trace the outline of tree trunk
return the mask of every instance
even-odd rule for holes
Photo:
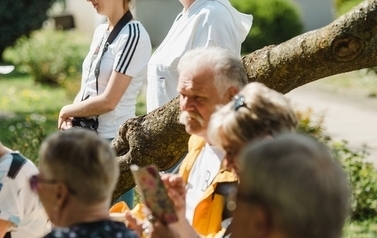
[[[242,58],[250,82],[256,81],[261,82],[271,88],[283,93],[287,93],[293,89],[308,83],[328,76],[360,69],[372,67],[377,65],[377,0],[366,0],[349,12],[339,18],[329,25],[314,31],[307,32],[279,45],[265,47]],[[167,104],[146,115],[130,119],[121,126],[119,135],[111,142],[111,146],[116,150],[121,172],[118,184],[114,192],[115,199],[135,185],[129,167],[132,163],[141,166],[149,164],[155,164],[161,169],[169,168],[184,155],[187,149],[188,135],[178,121],[179,111],[179,100],[175,98]]]

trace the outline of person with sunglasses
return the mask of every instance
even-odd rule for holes
[[[53,230],[44,238],[77,237],[83,237],[87,238],[94,237],[104,238],[108,237],[129,238],[133,238],[137,237],[134,232],[126,228],[124,223],[110,220],[108,211],[110,207],[112,193],[117,181],[119,174],[119,169],[114,152],[109,146],[107,141],[99,137],[95,132],[77,127],[77,129],[54,133],[44,140],[40,149],[40,173],[30,178],[30,186],[38,195],[51,221],[54,225]]]
[[[38,197],[30,188],[28,181],[30,177],[39,172],[35,164],[17,151],[14,151],[0,143],[0,237],[11,238],[39,238],[46,234],[51,228],[47,215]]]

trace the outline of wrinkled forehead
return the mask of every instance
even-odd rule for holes
[[[215,86],[214,76],[213,72],[211,70],[207,70],[203,67],[192,70],[182,70],[182,71],[179,76],[178,84],[178,88],[177,88],[179,92],[183,90],[186,91],[190,91],[197,92],[215,89],[216,85]]]

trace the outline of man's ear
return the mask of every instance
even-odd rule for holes
[[[60,182],[56,184],[55,189],[55,196],[56,204],[59,208],[63,208],[61,207],[64,206],[65,202],[67,199],[69,195],[69,190],[66,184],[62,182]]]
[[[226,96],[226,97],[229,103],[234,97],[234,96],[238,94],[239,90],[237,87],[231,86],[228,90]]]

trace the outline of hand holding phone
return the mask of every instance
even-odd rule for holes
[[[145,204],[150,210],[155,219],[156,219],[163,224],[169,224],[178,221],[178,218],[175,211],[174,205],[167,193],[167,191],[161,180],[158,168],[154,165],[149,165],[141,168],[136,165],[131,165],[131,171],[135,180],[136,184],[140,190],[142,199]]]

